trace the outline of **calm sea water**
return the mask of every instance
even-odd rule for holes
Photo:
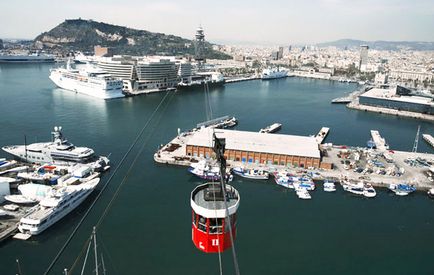
[[[379,190],[377,198],[370,200],[353,197],[340,191],[330,194],[316,190],[311,201],[299,201],[293,192],[276,186],[272,181],[259,182],[236,179],[233,184],[241,194],[236,245],[241,274],[433,274],[431,263],[434,252],[434,202],[421,193],[400,199],[383,190]],[[206,118],[203,90],[171,93],[136,146],[108,187],[50,274],[60,274],[64,268],[70,269],[85,249],[84,244],[118,186],[123,182],[123,186],[98,230],[98,246],[109,274],[219,274],[218,256],[204,254],[196,250],[191,241],[191,215],[189,201],[190,192],[200,181],[189,175],[185,168],[154,164],[152,156],[157,147],[173,138],[179,128],[188,129]],[[23,144],[25,134],[29,142],[49,140],[52,127],[58,125],[63,126],[65,136],[75,144],[94,148],[97,154],[110,155],[113,169],[163,97],[165,93],[108,101],[103,101],[55,88],[48,78],[50,65],[0,65],[0,145]],[[318,80],[288,78],[266,82],[254,81],[230,84],[210,91],[214,117],[234,114],[239,120],[238,129],[256,131],[265,126],[277,122],[283,123],[282,133],[305,135],[316,134],[323,125],[332,129],[325,142],[364,146],[370,136],[369,130],[377,128],[395,150],[412,150],[418,124],[422,133],[434,134],[433,124],[383,115],[349,110],[341,105],[331,105],[330,100],[355,90],[356,85]],[[26,241],[9,240],[0,245],[0,274],[15,274],[18,269],[14,259],[19,259],[23,274],[42,274],[46,269],[99,190],[80,207],[41,235]],[[223,254],[224,273],[233,274],[232,256],[229,250]],[[419,144],[419,151],[433,153],[422,139]],[[73,270],[76,275],[81,268],[82,258]],[[139,157],[129,173],[127,171],[138,153]],[[102,178],[100,189],[114,169]],[[0,157],[7,157],[6,153],[0,152]],[[89,267],[86,274],[93,274]]]

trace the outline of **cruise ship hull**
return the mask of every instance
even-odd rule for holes
[[[80,81],[73,79],[64,77],[60,74],[54,71],[50,75],[50,79],[60,88],[71,91],[95,97],[102,99],[106,99],[121,98],[125,96],[122,92],[122,89],[117,89],[109,90],[99,87],[97,87],[88,82]]]

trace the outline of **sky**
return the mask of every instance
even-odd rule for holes
[[[205,31],[206,40],[213,42],[232,44],[292,44],[324,42],[347,38],[371,41],[376,40],[401,41],[434,41],[434,0],[285,0],[220,0],[216,1],[202,0],[162,0],[156,1],[140,0],[6,0],[2,4],[2,12],[0,16],[0,38],[25,38],[32,39],[41,33],[49,30],[67,19],[81,18],[156,32],[171,34],[192,39],[196,28],[201,24]]]

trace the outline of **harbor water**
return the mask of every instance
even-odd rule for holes
[[[299,200],[293,191],[278,186],[272,181],[251,181],[235,177],[233,184],[240,192],[241,202],[238,212],[236,248],[241,274],[432,274],[431,260],[434,253],[434,202],[421,192],[405,197],[397,197],[384,190],[378,189],[376,199],[365,199],[352,196],[340,189],[335,193],[324,193],[319,185],[309,202]],[[98,224],[98,251],[103,255],[107,274],[219,274],[218,255],[200,253],[191,242],[191,211],[189,199],[190,193],[201,181],[190,175],[184,167],[165,166],[154,163],[153,154],[160,145],[169,142],[177,133],[177,127],[187,131],[206,119],[205,97],[202,89],[188,91],[170,92],[146,128],[142,137],[109,183],[107,188],[49,274],[61,274],[64,268],[72,269],[72,275],[80,272],[88,238],[94,225]],[[49,140],[52,126],[62,126],[64,134],[72,143],[93,148],[100,155],[110,155],[112,170],[103,176],[99,188],[81,206],[42,234],[27,241],[8,240],[0,244],[0,274],[14,274],[18,272],[17,258],[22,274],[43,274],[94,199],[112,174],[138,133],[147,122],[166,93],[105,101],[55,88],[48,78],[49,70],[53,65],[46,64],[0,65],[0,109],[2,113],[0,121],[0,145],[23,144],[25,136],[28,143]],[[330,101],[357,89],[357,85],[329,81],[298,78],[288,78],[269,81],[256,80],[234,83],[210,90],[210,95],[213,117],[233,115],[240,121],[236,129],[256,131],[275,122],[283,123],[280,133],[300,135],[315,135],[324,125],[331,130],[325,142],[358,146],[365,146],[372,129],[378,130],[387,141],[391,149],[408,151],[412,150],[418,124],[422,133],[434,135],[434,128],[431,123],[385,115],[351,110],[342,105],[331,105]],[[222,255],[224,273],[233,274],[232,253],[228,251]],[[433,153],[432,149],[420,138],[418,151]],[[87,275],[92,273],[92,262],[88,262]],[[107,210],[108,203],[116,193],[115,199]],[[1,152],[0,157],[8,157],[6,153]]]

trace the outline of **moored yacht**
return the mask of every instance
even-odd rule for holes
[[[252,179],[264,179],[264,180],[269,178],[269,173],[265,171],[256,169],[247,169],[240,167],[236,167],[232,169],[232,171],[233,173],[242,177]]]
[[[2,147],[3,150],[12,155],[24,161],[33,163],[42,164],[50,163],[55,164],[62,164],[69,165],[77,163],[86,163],[96,170],[100,170],[107,166],[109,162],[108,158],[104,157],[97,157],[95,154],[93,149],[85,147],[76,147],[65,139],[61,131],[63,127],[54,127],[54,131],[52,133],[52,142],[36,143],[25,145],[15,145]]]
[[[35,210],[21,218],[19,223],[18,228],[21,233],[32,235],[37,235],[39,234],[55,223],[73,210],[85,200],[96,187],[100,180],[99,177],[77,185],[64,186],[57,189],[53,189],[53,194],[42,199]]]
[[[389,189],[397,195],[400,196],[406,196],[411,193],[417,190],[416,189],[414,186],[407,184],[390,184],[389,187]]]
[[[335,183],[333,181],[325,180],[323,184],[323,188],[325,192],[332,192],[336,191]]]

